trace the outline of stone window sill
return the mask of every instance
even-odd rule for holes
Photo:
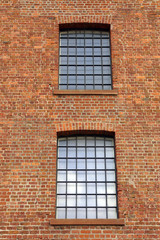
[[[50,225],[55,226],[65,226],[70,225],[68,226],[86,225],[99,226],[97,225],[120,226],[124,226],[125,224],[124,225],[124,220],[122,219],[54,219],[50,221]]]
[[[54,90],[53,93],[55,95],[118,95],[118,90],[114,89],[116,90],[62,90],[56,89],[58,90]]]

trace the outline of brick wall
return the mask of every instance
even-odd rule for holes
[[[85,0],[64,1],[60,0],[38,0],[34,1],[28,0],[13,0],[7,1],[1,0],[1,33],[0,40],[1,59],[0,63],[1,67],[1,133],[0,140],[1,144],[0,153],[1,160],[0,165],[1,169],[0,176],[0,239],[17,240],[90,239],[127,239],[160,239],[159,221],[160,213],[160,191],[159,136],[159,94],[160,84],[158,80],[159,64],[159,58],[158,44],[160,40],[158,1],[154,0],[138,1],[124,0],[120,1],[96,0],[89,1]],[[55,218],[56,166],[57,135],[61,131],[76,131],[85,130],[115,132],[118,191],[119,217],[125,221],[125,226],[51,226],[50,222]],[[98,23],[111,24],[111,37],[113,88],[118,91],[118,95],[60,95],[54,94],[54,90],[58,89],[58,60],[59,38],[59,24],[74,23]]]

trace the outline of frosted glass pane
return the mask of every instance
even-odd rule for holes
[[[94,208],[90,208],[88,209],[87,210],[87,218],[90,219],[96,219],[96,209]]]
[[[76,48],[68,48],[69,55],[76,55]]]
[[[76,146],[76,138],[68,138],[68,146]]]
[[[96,146],[104,146],[104,140],[105,139],[101,138],[96,137]]]
[[[101,39],[94,39],[93,42],[94,46],[101,46]]]
[[[76,46],[76,39],[69,39],[69,46]]]
[[[87,169],[95,169],[95,159],[87,159]]]
[[[94,157],[95,157],[95,148],[87,148],[87,157],[91,158]]]
[[[84,148],[80,147],[82,148],[77,148],[77,156],[78,158],[82,158],[85,157],[85,148]]]
[[[85,159],[77,159],[77,169],[85,169]]]
[[[86,144],[88,146],[95,146],[95,141],[94,137],[87,137]]]
[[[117,219],[117,215],[116,210],[115,208],[108,208],[108,218],[111,219]]]
[[[68,183],[67,186],[67,193],[75,194],[76,192],[76,184],[74,183]]]
[[[84,48],[77,48],[77,55],[81,56],[85,56],[84,55],[85,51],[84,53]]]
[[[67,218],[70,219],[75,219],[76,215],[76,209],[74,208],[67,208]]]
[[[57,219],[64,219],[65,217],[65,208],[57,208],[57,210],[56,215]]]
[[[92,46],[92,39],[85,39],[85,46]]]
[[[84,57],[77,57],[77,65],[84,65]]]
[[[106,206],[106,195],[100,195],[98,196],[97,197],[97,204],[100,208],[101,206],[104,207]]]
[[[99,208],[97,209],[98,219],[106,219],[106,209],[104,208]]]
[[[77,46],[79,46],[83,47],[84,45],[84,39],[77,39]]]
[[[110,138],[105,138],[105,146],[114,146],[114,140]]]
[[[95,56],[98,55],[100,56],[101,54],[101,48],[94,48],[94,54]],[[106,54],[105,53],[105,55],[106,55]]]
[[[58,183],[57,186],[57,194],[65,194],[66,192],[66,184],[64,183]]]
[[[96,168],[99,169],[104,169],[105,168],[105,164],[103,163],[105,163],[104,159],[97,159],[96,162]]]
[[[77,218],[80,219],[85,219],[86,217],[86,208],[77,208]]]
[[[116,196],[114,195],[108,195],[107,198],[107,204],[109,207],[113,207],[116,206]]]
[[[95,171],[87,171],[87,181],[95,181]]]
[[[86,193],[86,184],[84,183],[77,183],[77,194],[82,194]]]
[[[85,55],[92,55],[92,48],[86,48],[85,51]]]
[[[76,167],[76,160],[74,159],[68,159],[68,169],[75,169]]]
[[[84,195],[81,195],[77,196],[77,206],[80,206],[78,207],[82,206],[86,206],[86,195],[82,196]]]
[[[106,162],[106,168],[109,169],[115,169],[115,166],[114,159],[107,159]]]
[[[68,195],[67,198],[67,206],[76,206],[76,196],[72,195]]]
[[[96,192],[96,184],[94,183],[87,183],[87,194],[95,194]]]
[[[77,146],[85,146],[85,138],[83,137],[78,137],[77,140]]]
[[[58,194],[57,199],[57,206],[66,206],[66,196],[65,195],[61,195],[59,196]]]
[[[59,147],[58,156],[58,157],[63,158],[67,157],[66,156],[66,148],[61,147],[60,149]]]
[[[60,39],[60,46],[67,46],[67,39]]]
[[[66,181],[66,171],[58,171],[57,181]]]
[[[65,169],[66,167],[66,159],[59,159],[58,162],[58,169]]]
[[[68,60],[68,64],[70,65],[73,64],[71,65],[76,64],[76,58],[74,57],[69,57]]]
[[[76,181],[76,171],[68,171],[67,174],[67,181]]]
[[[106,148],[106,157],[109,157],[114,158],[114,148]]]
[[[106,192],[105,183],[97,183],[97,193],[100,194],[105,194]]]
[[[94,195],[88,195],[87,198],[87,206],[89,207],[92,206],[90,207],[95,206],[96,206],[96,196]]]
[[[105,181],[105,172],[103,171],[97,171],[97,181]]]
[[[107,186],[107,193],[110,194],[115,194],[116,192],[116,190],[115,183],[108,183]]]
[[[76,148],[72,147],[73,148],[68,148],[68,157],[76,157]]]
[[[113,171],[107,171],[106,173],[107,181],[115,181],[115,172]]]
[[[85,171],[77,171],[77,181],[85,181],[86,180],[85,177]]]
[[[98,147],[97,149],[96,147],[96,157],[99,158],[104,158],[104,148],[102,148]]]
[[[110,39],[102,39],[102,46],[109,46],[110,45],[109,40]]]

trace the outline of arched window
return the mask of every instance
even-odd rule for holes
[[[73,137],[59,137],[58,142],[57,165],[57,188],[56,219],[114,219],[118,218],[117,200],[116,179],[115,153],[114,142],[114,138],[110,137],[90,136],[77,136]]]

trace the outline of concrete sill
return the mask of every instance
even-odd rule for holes
[[[95,226],[102,225],[119,226],[124,226],[124,220],[122,219],[54,219],[50,221],[50,225],[57,226],[65,226],[69,225],[69,226],[73,225],[71,226],[80,225],[91,225]]]
[[[118,90],[62,90],[56,89],[58,90],[54,90],[53,93],[55,95],[116,95],[118,94]]]

